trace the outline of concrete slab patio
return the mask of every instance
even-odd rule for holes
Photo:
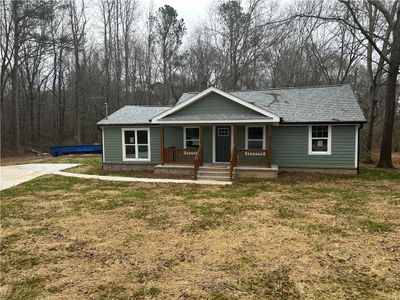
[[[17,185],[28,181],[43,175],[49,174],[81,165],[79,164],[67,164],[63,163],[45,164],[37,164],[34,163],[30,164],[26,164],[7,166],[0,166],[0,190],[7,189]]]

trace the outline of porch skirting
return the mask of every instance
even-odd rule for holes
[[[158,165],[154,166],[154,174],[173,175],[186,175],[192,177],[194,176],[194,166],[192,165],[180,165],[167,164],[163,165]]]
[[[272,165],[271,168],[260,167],[248,166],[239,166],[235,167],[235,177],[239,179],[244,178],[274,178],[278,177],[278,166],[276,165]]]
[[[144,171],[151,172],[155,169],[153,164],[129,164],[107,163],[103,163],[101,168],[105,171]]]

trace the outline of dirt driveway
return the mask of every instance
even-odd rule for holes
[[[0,190],[3,190],[33,179],[40,176],[67,169],[80,165],[81,164],[65,164],[61,163],[47,164],[26,164],[7,166],[0,166]]]

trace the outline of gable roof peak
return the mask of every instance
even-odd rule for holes
[[[186,107],[213,92],[218,94],[224,97],[229,100],[230,100],[259,113],[270,118],[271,118],[271,122],[280,122],[280,117],[272,113],[267,110],[256,105],[250,102],[244,100],[238,97],[215,87],[210,87],[198,93],[189,98],[187,101],[179,102],[174,106],[170,109],[158,115],[151,119],[151,122],[157,123],[163,118],[173,113]]]

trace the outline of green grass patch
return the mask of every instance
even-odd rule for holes
[[[43,289],[44,283],[46,279],[44,277],[40,277],[36,276],[36,277],[29,278],[21,281],[11,283],[11,290],[9,294],[3,299],[7,300],[21,300],[36,299],[43,295]]]
[[[295,218],[297,216],[296,212],[292,209],[290,209],[285,207],[281,207],[277,210],[277,214],[279,218]]]
[[[145,221],[149,226],[157,228],[165,228],[171,225],[172,221],[168,214],[165,212],[158,210],[156,206],[154,205],[148,204],[144,204],[139,208],[132,212],[128,212],[125,214],[127,218],[135,218],[140,219]]]
[[[389,232],[391,231],[391,227],[389,224],[381,222],[377,222],[369,219],[363,219],[358,221],[359,226],[364,230],[365,230],[371,233],[382,233]]]
[[[195,218],[195,220],[184,230],[191,232],[198,232],[202,230],[208,230],[223,226],[230,226],[234,217],[247,211],[266,209],[265,207],[259,204],[255,204],[245,200],[246,199],[239,199],[221,200],[221,201],[213,203],[209,202],[204,202],[198,203],[195,201],[185,201]]]
[[[40,265],[41,261],[40,257],[27,251],[15,250],[10,250],[2,255],[2,259],[0,264],[2,272],[7,272],[11,270],[25,270],[33,268],[35,266]]]
[[[385,299],[385,297],[382,297],[382,292],[387,292],[394,291],[396,288],[395,283],[390,283],[386,281],[386,279],[379,277],[375,274],[367,273],[357,270],[351,270],[351,272],[341,272],[332,278],[325,278],[321,280],[323,283],[327,283],[331,286],[334,286],[338,288],[343,291],[343,293],[347,299]]]
[[[360,170],[362,175],[368,175],[362,177],[368,179],[373,180],[400,180],[400,170],[396,169],[389,169],[377,168],[365,167],[361,167]]]
[[[260,298],[279,299],[299,299],[300,295],[293,281],[289,275],[289,268],[284,267],[271,272],[266,272],[252,277],[248,279],[243,280],[243,286],[244,290]]]
[[[315,223],[311,224],[308,224],[305,226],[306,230],[313,233],[320,234],[327,236],[334,234],[343,235],[345,234],[345,232],[343,228],[336,226],[331,226],[327,224],[321,223]]]

